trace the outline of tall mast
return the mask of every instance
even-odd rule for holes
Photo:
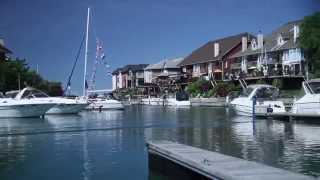
[[[88,41],[89,29],[90,13],[90,7],[88,7],[87,17],[86,32],[85,50],[85,55],[84,70],[83,88],[83,96],[86,96],[86,92],[87,84],[86,80],[87,68],[87,64],[88,48]]]

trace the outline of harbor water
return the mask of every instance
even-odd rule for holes
[[[149,172],[147,153],[145,142],[149,140],[169,140],[245,159],[254,161],[295,172],[313,176],[320,176],[320,121],[294,121],[290,122],[266,119],[257,119],[254,123],[250,117],[235,116],[229,108],[200,107],[180,108],[153,106],[132,105],[122,111],[84,112],[78,115],[58,116],[47,116],[43,119],[37,118],[13,119],[0,119],[0,180],[39,179],[43,180],[70,179],[82,179],[86,180],[97,179],[128,179],[146,180],[165,179],[162,175],[155,172]]]

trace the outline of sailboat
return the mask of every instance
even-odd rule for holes
[[[87,77],[87,71],[88,51],[89,36],[90,16],[90,7],[88,7],[87,16],[86,30],[85,41],[85,48],[84,69],[83,88],[83,96],[87,98],[90,103],[86,108],[88,110],[99,110],[120,109],[124,109],[124,108],[123,104],[119,101],[109,97],[102,96],[98,96],[93,98],[92,95],[90,98],[89,93],[105,92],[102,90],[94,90],[88,91],[88,85],[86,75]],[[97,44],[97,49],[101,47]],[[95,77],[95,75],[92,76]]]

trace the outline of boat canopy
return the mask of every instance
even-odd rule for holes
[[[8,98],[15,98],[16,96],[20,91],[18,90],[11,90],[13,91],[9,91],[5,93],[5,97]]]
[[[312,80],[307,82],[308,84],[307,86],[305,82],[304,84],[303,82],[304,90],[309,92],[305,92],[308,94],[312,94],[312,93],[316,94],[320,94],[320,80]],[[311,87],[311,92],[310,90]]]
[[[32,88],[28,87],[26,88],[25,88],[17,94],[15,98],[17,99],[32,98],[37,98],[50,97],[47,94],[39,90]]]
[[[252,98],[252,97],[256,96],[257,99],[273,99],[279,96],[279,90],[276,88],[270,85],[258,84],[254,85],[250,85],[244,90],[240,93],[240,97],[248,97]]]

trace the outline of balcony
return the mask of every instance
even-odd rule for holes
[[[241,69],[241,63],[232,63],[231,65],[231,69]]]

